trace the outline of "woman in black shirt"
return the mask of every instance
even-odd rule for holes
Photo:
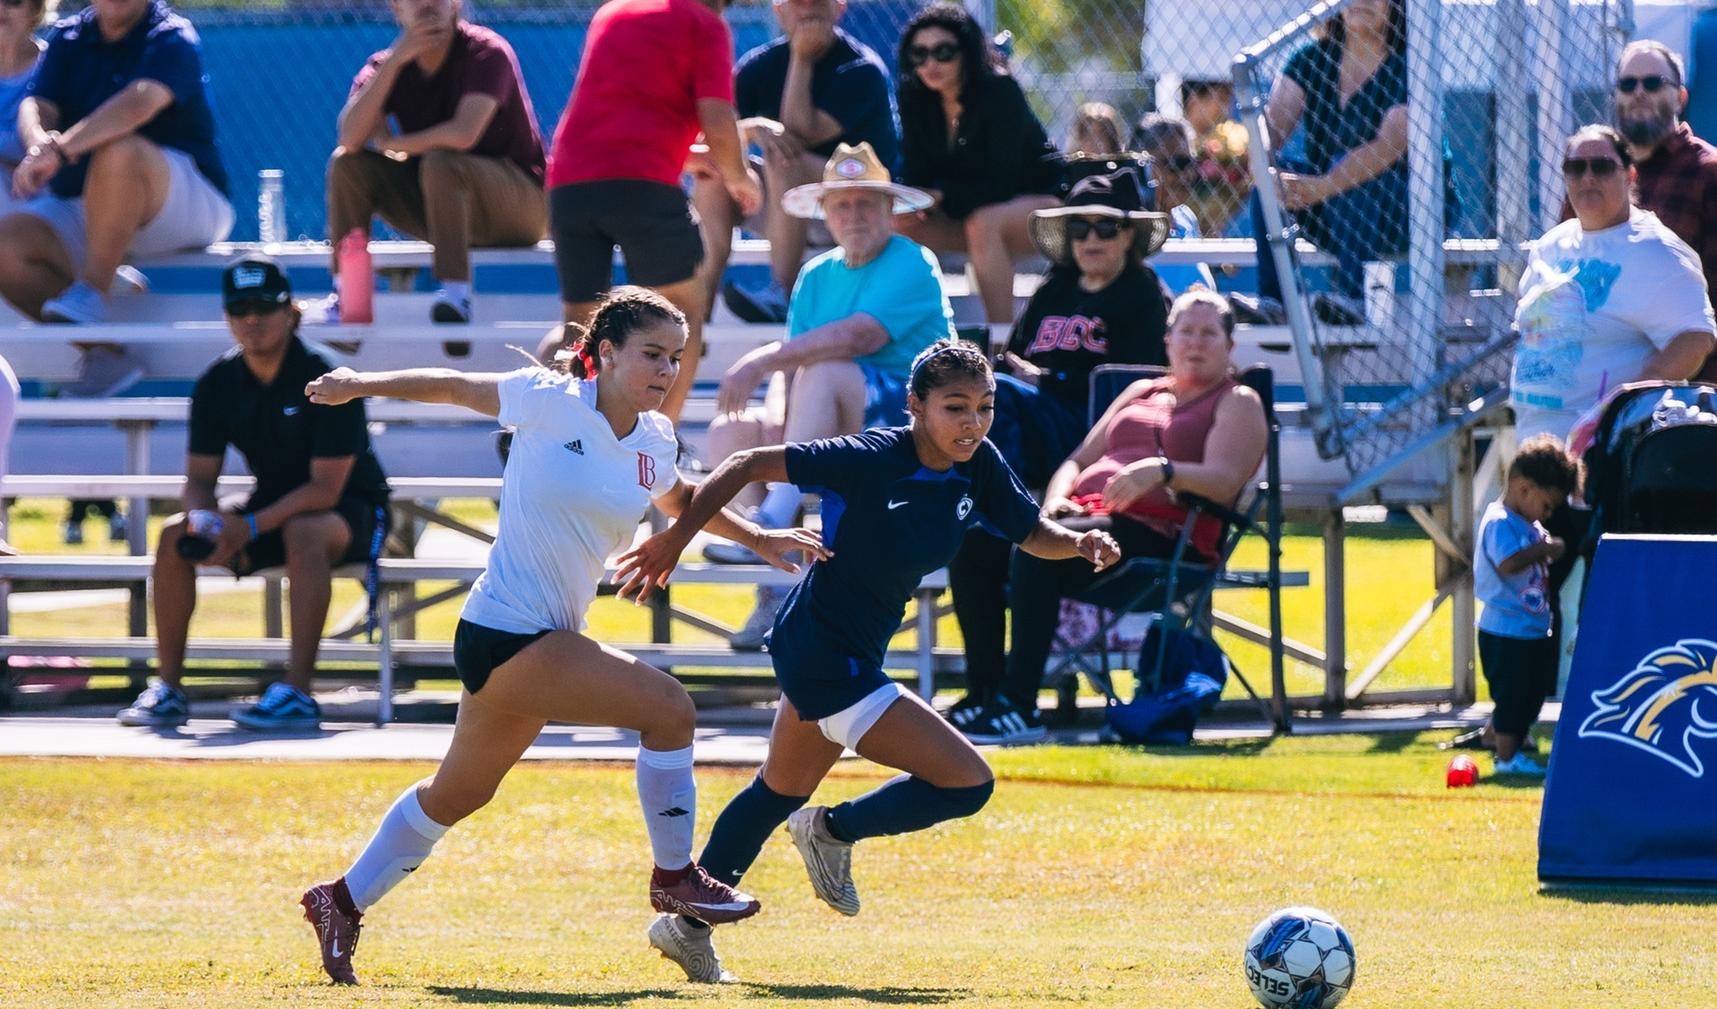
[[[936,3],[917,14],[903,32],[899,53],[899,106],[902,129],[901,182],[930,192],[937,200],[932,209],[896,223],[898,232],[935,250],[968,253],[989,322],[1009,322],[1013,316],[1012,284],[1014,260],[1031,252],[1028,224],[1032,211],[1055,205],[1059,155],[1020,89],[970,13],[956,4]]]
[[[1161,247],[1170,227],[1168,216],[1144,209],[1152,203],[1136,168],[1082,179],[1069,194],[1066,206],[1034,212],[1029,223],[1032,241],[1052,265],[1015,327],[998,374],[994,418],[989,437],[1028,487],[1040,488],[1087,434],[1089,375],[1099,364],[1116,363],[1164,365],[1167,306],[1161,282],[1144,260]],[[964,731],[994,694],[1003,674],[1010,543],[974,529],[949,567],[950,586],[967,653],[968,695],[949,712],[952,722]]]

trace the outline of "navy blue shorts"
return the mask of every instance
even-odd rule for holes
[[[456,627],[453,651],[455,668],[465,689],[472,694],[478,693],[487,682],[494,670],[508,661],[525,648],[550,632],[546,630],[525,634],[501,631],[460,619]]]
[[[795,631],[778,624],[770,636],[768,647],[774,671],[783,693],[803,721],[816,721],[847,709],[880,688],[889,685],[890,679],[878,664],[842,653],[817,640],[815,631]]]

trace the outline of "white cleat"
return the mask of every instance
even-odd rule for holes
[[[860,909],[860,900],[852,879],[851,864],[852,844],[835,839],[822,823],[826,807],[816,806],[803,808],[790,815],[787,821],[787,830],[804,861],[813,890],[819,898],[844,916],[856,916]]]
[[[655,919],[647,930],[648,941],[663,957],[682,967],[689,981],[703,983],[730,983],[738,980],[735,975],[723,968],[712,943],[713,928],[697,929],[686,924],[677,914],[662,914]]]

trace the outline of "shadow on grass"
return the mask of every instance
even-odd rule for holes
[[[747,982],[742,985],[759,995],[780,999],[823,1002],[839,999],[852,999],[882,1005],[924,1005],[949,1003],[969,998],[973,994],[969,989],[957,988],[883,987],[867,988],[825,984],[811,985],[768,984]]]
[[[676,999],[684,997],[685,992],[672,988],[644,989],[600,992],[561,992],[518,990],[505,990],[471,987],[430,986],[427,990],[432,994],[452,999],[460,1004],[535,1005],[570,1007],[625,1006],[639,1001],[655,999]]]
[[[1541,883],[1539,893],[1545,897],[1565,899],[1573,903],[1611,905],[1615,906],[1644,905],[1689,904],[1703,906],[1717,906],[1717,887],[1663,885],[1655,890],[1644,883],[1638,889],[1625,889],[1609,886],[1561,883],[1547,884]]]
[[[1419,742],[1426,733],[1410,731],[1408,732],[1390,732],[1380,733],[1370,736],[1369,753],[1400,753]],[[1445,734],[1447,730],[1432,730],[1439,735]]]

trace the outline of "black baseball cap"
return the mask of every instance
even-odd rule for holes
[[[223,307],[230,310],[237,306],[261,303],[286,306],[291,300],[291,287],[284,272],[274,259],[260,255],[248,255],[228,265],[224,272],[222,282]]]

